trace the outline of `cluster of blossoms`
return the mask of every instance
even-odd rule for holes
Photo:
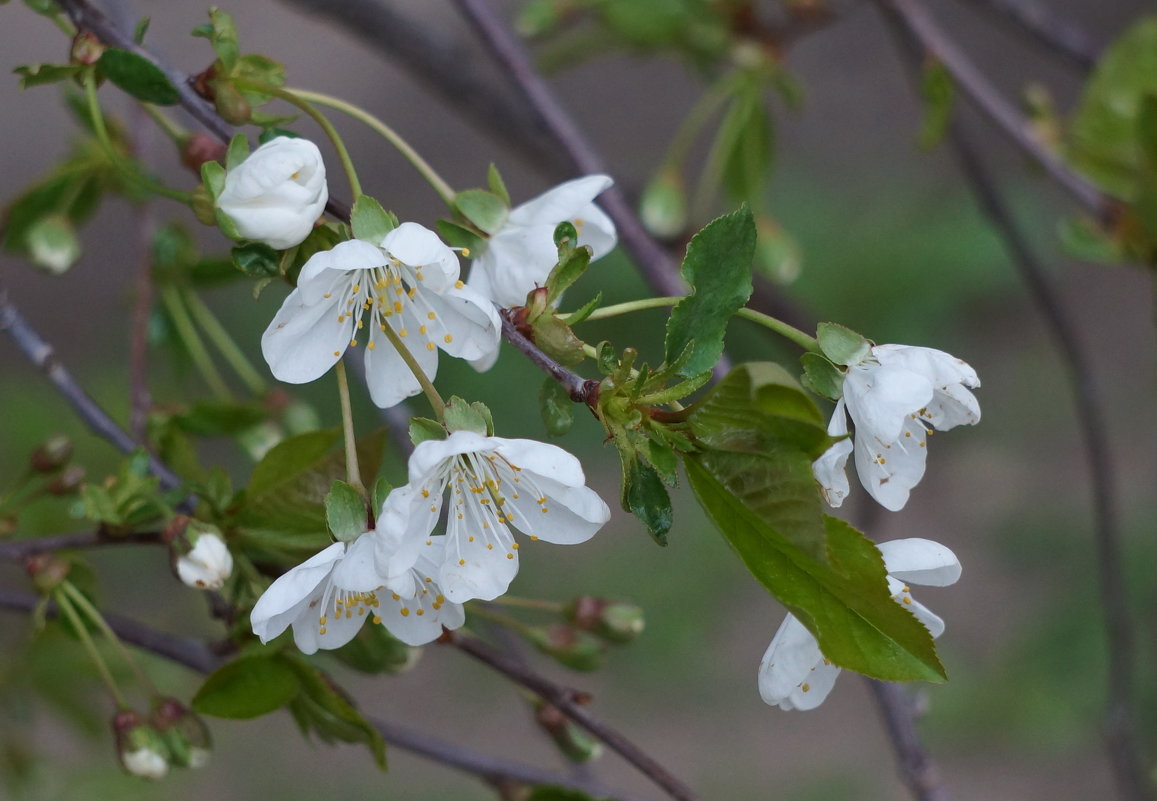
[[[291,626],[297,646],[307,654],[349,643],[368,618],[410,645],[421,645],[462,624],[467,600],[492,600],[505,592],[518,571],[518,548],[512,530],[552,543],[573,544],[587,541],[609,518],[609,508],[587,485],[578,460],[555,446],[457,429],[445,439],[422,441],[410,457],[408,483],[388,494],[373,527],[349,542],[337,542],[274,581],[252,610],[252,628],[264,643]],[[592,201],[612,183],[606,176],[587,176],[561,185],[510,211],[475,257],[468,281],[461,280],[457,254],[426,227],[406,221],[375,241],[352,239],[312,256],[262,338],[262,350],[275,377],[294,384],[316,380],[338,362],[348,348],[364,345],[367,382],[373,402],[386,409],[423,390],[403,353],[431,380],[436,376],[439,350],[486,370],[497,360],[501,326],[497,309],[524,303],[528,292],[544,284],[558,257],[552,234],[559,223],[571,222],[597,259],[616,246],[614,224]],[[899,345],[865,346],[862,356],[845,366],[843,389],[827,431],[840,439],[812,465],[827,503],[838,508],[850,491],[845,467],[854,451],[860,482],[877,502],[893,511],[901,509],[924,474],[927,438],[935,431],[979,422],[980,408],[970,389],[980,386],[975,370],[942,351]],[[228,173],[218,204],[242,236],[285,250],[306,239],[326,202],[325,173],[317,147],[303,139],[274,139]],[[802,622],[789,614],[772,641],[758,671],[763,700],[784,709],[812,709],[825,699],[839,672]],[[938,637],[944,622],[912,599],[906,582],[944,587],[958,580],[961,566],[949,549],[925,539],[906,539],[881,544],[890,593]],[[222,561],[213,542],[191,552],[182,572],[207,587],[200,564]],[[848,417],[855,426],[854,441],[848,438]],[[445,511],[444,534],[434,534]]]

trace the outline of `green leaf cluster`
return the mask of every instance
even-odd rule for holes
[[[228,122],[239,125],[251,122],[266,128],[284,124],[294,118],[266,114],[255,109],[271,101],[274,95],[255,87],[281,88],[286,80],[283,65],[262,55],[241,53],[235,23],[231,16],[217,8],[210,8],[210,22],[195,28],[192,35],[208,39],[217,57],[209,69],[198,78],[198,91],[210,99],[219,115]]]
[[[159,480],[152,475],[147,453],[142,450],[133,453],[121,466],[116,475],[111,477],[101,484],[85,484],[81,489],[82,512],[86,518],[100,524],[111,533],[126,533],[133,530],[160,524],[171,514],[171,509],[179,499],[172,493],[163,493],[159,487]]]

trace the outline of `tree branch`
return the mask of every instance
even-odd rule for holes
[[[917,801],[949,801],[950,795],[940,782],[939,776],[921,742],[915,726],[914,706],[902,687],[896,684],[866,678],[889,736],[903,781]]]
[[[531,340],[521,333],[511,319],[511,310],[503,309],[501,313],[503,338],[526,356],[529,360],[566,390],[572,401],[590,405],[597,397],[598,381],[588,380],[566,368],[536,346]]]
[[[140,445],[112,419],[84,390],[56,357],[53,349],[31,326],[11,301],[5,288],[0,284],[0,329],[10,336],[29,360],[48,377],[50,381],[71,405],[76,413],[95,434],[109,442],[124,453],[133,453]],[[151,470],[165,488],[174,488],[182,483],[180,478],[150,453],[148,457]]]
[[[618,753],[677,801],[698,801],[698,797],[685,785],[654,759],[617,731],[611,728],[590,713],[585,706],[589,699],[588,695],[556,685],[519,662],[496,650],[478,638],[457,632],[445,632],[442,639],[515,682],[527,688],[558,709]]]
[[[1004,19],[1016,26],[1020,31],[1048,51],[1087,71],[1095,66],[1099,57],[1100,49],[1083,29],[1070,21],[1059,16],[1056,8],[1047,8],[1032,0],[959,0],[966,4]]]
[[[137,532],[115,537],[98,530],[93,531],[9,541],[0,543],[0,561],[22,561],[32,556],[64,549],[88,548],[113,545],[156,544],[161,542],[161,532]]]
[[[1101,220],[1108,220],[1116,203],[1101,193],[1098,188],[1067,166],[1055,152],[1045,147],[1034,135],[1027,119],[1009,103],[937,24],[920,0],[876,0],[877,4],[889,17],[897,21],[909,35],[919,42],[922,49],[943,64],[965,96],[1082,205]]]

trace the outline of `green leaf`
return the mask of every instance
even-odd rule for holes
[[[669,495],[661,477],[655,469],[636,458],[630,462],[629,472],[624,476],[623,497],[623,505],[644,523],[653,539],[660,545],[667,546],[667,535],[672,525],[673,513]]]
[[[831,323],[819,323],[817,327],[817,338],[822,351],[834,364],[847,365],[859,364],[868,355],[870,348],[870,342],[860,334],[839,324]]]
[[[724,334],[730,317],[744,305],[752,292],[751,273],[756,238],[754,222],[749,209],[741,208],[710,223],[691,239],[680,272],[692,287],[692,294],[680,301],[673,309],[667,324],[665,344],[665,357],[668,362],[674,361],[693,340],[695,349],[679,371],[681,375],[688,377],[710,370],[722,355]]]
[[[298,656],[287,659],[296,672],[303,692],[295,701],[294,714],[299,723],[308,722],[310,728],[325,740],[337,739],[346,742],[363,743],[369,748],[377,764],[384,769],[386,765],[385,744],[377,730],[362,716],[353,703],[333,682],[328,675],[316,669]],[[298,702],[309,704],[303,708]]]
[[[600,291],[596,296],[575,311],[567,315],[566,322],[568,326],[573,326],[584,321],[600,306],[602,299],[602,294]]]
[[[232,436],[266,420],[266,412],[258,404],[241,404],[217,401],[200,401],[193,404],[188,412],[173,415],[172,421],[181,430],[190,434],[207,437],[220,436]]]
[[[211,198],[215,201],[216,197],[223,191],[226,174],[225,168],[219,162],[213,161],[207,161],[202,164],[201,169],[201,173],[202,181]]]
[[[280,275],[278,254],[273,248],[266,244],[258,242],[252,242],[232,248],[231,253],[235,267],[245,275],[256,279],[276,277]]]
[[[947,678],[927,629],[889,595],[882,557],[874,545],[848,524],[835,518],[825,518],[829,564],[822,564],[808,557],[748,508],[713,476],[698,457],[687,457],[683,462],[693,491],[710,518],[753,575],[815,635],[825,656],[840,666],[883,680],[896,681],[920,680],[938,682]]]
[[[804,371],[805,385],[810,390],[823,397],[833,400],[838,400],[842,395],[842,390],[844,375],[833,363],[826,358],[818,354],[808,352],[803,354],[800,358]]]
[[[39,86],[57,83],[77,76],[84,68],[78,65],[37,64],[35,65],[24,65],[16,67],[13,72],[21,76],[20,84],[22,89],[27,89]]]
[[[510,196],[504,182],[496,165],[493,162],[488,165],[487,183],[491,193],[500,198],[508,208],[511,203]]]
[[[689,431],[701,446],[715,450],[760,454],[772,448],[793,447],[812,459],[817,458],[835,441],[827,434],[823,415],[790,374],[778,364],[757,362],[739,365],[693,406],[687,420]]]
[[[551,378],[547,377],[542,385],[539,396],[541,415],[548,434],[552,436],[562,436],[570,430],[574,419],[572,402],[566,390]]]
[[[374,483],[372,488],[371,495],[372,510],[375,515],[379,514],[386,498],[393,488],[389,481],[384,477],[378,477]]]
[[[431,419],[415,417],[410,420],[409,433],[412,444],[416,446],[424,441],[432,439],[445,439],[447,435],[445,427],[440,423]]]
[[[176,105],[180,100],[180,94],[162,70],[149,60],[133,52],[116,48],[109,48],[103,52],[96,64],[108,80],[130,95],[139,100],[157,105]]]
[[[1105,51],[1086,84],[1070,125],[1066,153],[1070,162],[1103,189],[1121,199],[1132,200],[1139,188],[1138,181],[1143,158],[1137,123],[1142,99],[1148,94],[1157,94],[1157,16],[1144,17]]]
[[[235,170],[238,167],[247,159],[250,154],[250,148],[247,136],[242,133],[236,133],[230,140],[226,152],[225,166],[227,171]]]
[[[936,147],[943,139],[950,125],[955,101],[955,86],[950,72],[940,60],[929,59],[923,64],[921,82],[921,94],[924,101],[924,114],[917,137],[918,146],[924,150],[930,150]]]
[[[139,46],[143,44],[151,23],[151,17],[142,17],[135,25],[132,37],[132,41]]]
[[[391,635],[384,625],[365,625],[351,641],[333,653],[343,663],[360,672],[370,674],[398,674],[414,666],[422,650],[408,646]]]
[[[713,147],[713,156],[720,161],[720,179],[729,196],[735,201],[756,202],[760,197],[772,165],[773,126],[764,104],[760,82],[750,81],[741,85],[721,123]]]
[[[474,432],[483,436],[490,436],[493,432],[493,422],[491,414],[488,408],[480,402],[468,403],[463,399],[455,396],[450,399],[445,408],[443,417],[446,429],[451,432],[462,430]]]
[[[1119,242],[1109,233],[1104,230],[1097,221],[1085,217],[1058,221],[1058,232],[1062,250],[1071,257],[1086,261],[1107,264],[1118,263],[1126,258],[1126,252]]]
[[[270,656],[255,656],[241,658],[227,664],[210,674],[192,699],[191,708],[198,713],[222,718],[243,719],[258,717],[272,712],[290,702],[301,691],[301,684],[292,664],[277,654]]]
[[[240,54],[238,43],[236,26],[232,17],[227,13],[212,6],[209,10],[210,24],[200,26],[193,31],[193,36],[199,36],[209,39],[215,53],[222,63],[224,74],[231,74],[235,68]]]
[[[336,480],[327,494],[324,501],[327,523],[330,531],[338,541],[350,543],[367,531],[367,513],[365,502],[360,493],[347,483],[341,480]]]
[[[479,189],[468,189],[458,193],[455,198],[455,205],[459,212],[469,221],[485,233],[493,234],[500,230],[507,218],[509,211],[507,204],[497,194]]]
[[[387,234],[399,225],[395,215],[386,211],[377,200],[367,195],[361,195],[353,204],[350,221],[355,238],[364,241],[379,245]]]
[[[568,288],[574,284],[585,272],[588,267],[593,256],[593,252],[589,246],[584,246],[572,249],[563,246],[559,248],[560,259],[548,275],[546,283],[548,290],[546,304],[554,304]]]

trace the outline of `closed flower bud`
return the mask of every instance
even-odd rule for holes
[[[54,214],[43,217],[27,231],[26,238],[30,258],[35,266],[52,275],[59,275],[68,271],[80,257],[80,245],[70,221],[64,215]]]
[[[568,625],[556,624],[544,627],[535,627],[528,630],[525,635],[530,642],[542,652],[552,657],[564,666],[576,671],[591,671],[599,669],[604,661],[607,646],[593,634]]]
[[[688,207],[683,178],[677,169],[667,167],[658,172],[644,189],[640,202],[640,217],[644,225],[652,234],[661,239],[674,239],[684,232],[688,221]]]
[[[171,754],[171,762],[179,767],[200,768],[207,764],[211,751],[211,740],[208,728],[202,719],[174,698],[166,698],[158,705],[153,716],[154,723],[163,736]]]
[[[574,599],[564,610],[564,617],[577,627],[589,631],[611,643],[627,643],[643,632],[645,622],[643,610],[635,604],[587,596]]]
[[[84,468],[78,465],[70,465],[58,476],[45,486],[45,491],[51,495],[59,497],[71,495],[77,493],[84,482],[86,475]]]
[[[143,722],[135,712],[126,711],[116,714],[112,723],[115,735],[118,756],[124,769],[131,774],[154,780],[162,779],[169,770],[171,753],[161,734],[153,727]]]
[[[70,62],[75,65],[94,65],[107,48],[94,34],[86,31],[81,31],[73,39],[70,51]]]
[[[62,435],[55,435],[47,440],[36,449],[30,458],[31,467],[38,472],[45,473],[54,473],[66,465],[72,456],[73,446],[70,439]]]
[[[38,592],[47,596],[67,578],[71,565],[68,561],[50,553],[33,555],[25,560],[25,568]]]
[[[189,552],[178,557],[176,563],[177,573],[182,582],[194,588],[215,590],[221,588],[231,574],[233,567],[233,559],[218,529],[210,524],[191,519],[184,535],[192,546]]]
[[[324,163],[316,145],[306,139],[277,137],[256,149],[246,160],[227,173],[223,189],[217,199],[217,206],[234,223],[239,234],[246,239],[264,243],[278,250],[284,250],[298,245],[307,237],[324,209],[328,196]]]
[[[554,742],[565,757],[573,762],[582,763],[590,761],[602,754],[602,744],[581,729],[567,718],[557,707],[538,701],[535,705],[535,721]]]
[[[224,161],[226,154],[226,146],[217,140],[204,133],[198,132],[186,136],[181,142],[180,151],[180,159],[182,164],[189,169],[199,173],[202,164],[211,161]]]

